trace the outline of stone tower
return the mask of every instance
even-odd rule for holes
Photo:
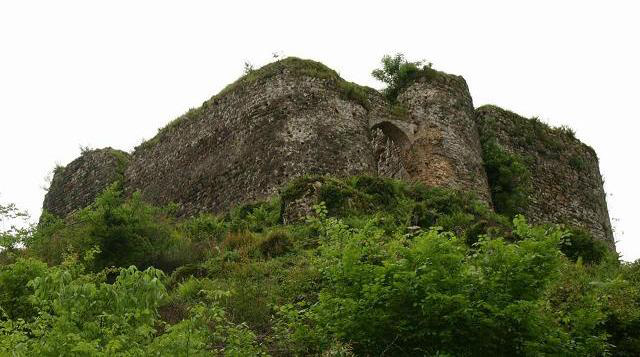
[[[420,80],[409,87],[399,95],[398,101],[408,109],[410,120],[417,126],[405,156],[405,167],[409,177],[431,186],[444,187],[474,192],[490,205],[490,193],[484,168],[478,133],[474,119],[474,109],[471,96],[466,83],[462,77],[439,73],[430,81]]]
[[[434,71],[405,87],[394,101],[389,101],[380,92],[344,81],[336,72],[317,62],[295,58],[286,58],[250,72],[196,109],[170,123],[153,138],[137,147],[131,155],[109,148],[84,153],[65,168],[56,172],[42,208],[61,217],[88,205],[111,183],[119,182],[128,195],[138,190],[145,200],[158,205],[177,203],[183,216],[204,212],[221,213],[236,205],[266,198],[277,193],[280,187],[294,178],[307,174],[325,174],[337,176],[377,175],[421,182],[427,185],[473,192],[491,208],[491,187],[485,169],[481,141],[492,135],[500,147],[523,158],[531,174],[532,188],[525,214],[534,222],[568,223],[586,228],[596,237],[614,245],[597,158],[591,149],[563,131],[494,107],[482,107],[475,111],[466,82],[462,77]]]
[[[150,141],[136,149],[125,174],[125,185],[129,193],[139,189],[144,199],[157,204],[178,203],[184,214],[191,214],[201,211],[220,212],[240,203],[263,199],[275,193],[284,184],[293,178],[305,174],[328,174],[347,176],[374,172],[374,163],[369,146],[369,129],[366,109],[363,104],[350,97],[344,82],[335,72],[316,62],[290,58],[266,66],[248,75],[186,116],[171,124]]]

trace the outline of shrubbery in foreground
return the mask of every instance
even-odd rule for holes
[[[375,178],[360,177],[343,181],[329,178],[304,178],[288,186],[281,199],[237,208],[222,217],[204,215],[184,220],[173,218],[171,209],[150,207],[135,196],[125,200],[115,187],[105,192],[94,205],[66,219],[47,218],[34,233],[21,235],[25,249],[4,250],[0,267],[0,354],[31,355],[179,355],[384,355],[570,355],[605,355],[634,356],[640,353],[640,263],[622,264],[585,233],[552,226],[532,227],[519,215],[511,222],[488,211],[467,195]],[[282,225],[282,201],[302,192],[306,182],[323,182],[317,199],[324,201],[306,221]]]

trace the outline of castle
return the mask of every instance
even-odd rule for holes
[[[488,177],[487,144],[499,149],[502,161],[519,163],[527,174],[526,204],[519,208],[530,221],[564,223],[582,227],[615,248],[597,156],[591,148],[577,140],[569,130],[552,128],[534,119],[525,119],[511,112],[492,106],[474,107],[466,82],[462,77],[438,72],[428,78],[420,78],[402,90],[393,102],[375,90],[344,81],[332,70],[317,62],[290,57],[267,65],[246,75],[203,104],[167,125],[153,138],[137,147],[131,154],[109,148],[87,151],[64,168],[56,170],[43,205],[45,211],[62,216],[89,205],[102,190],[119,179],[127,193],[139,191],[144,199],[155,204],[177,203],[183,215],[205,212],[222,212],[237,204],[263,199],[276,193],[287,181],[305,174],[325,174],[347,176],[362,174],[377,175],[421,182],[427,185],[470,191],[492,208],[498,206],[491,200],[505,191],[503,184]]]

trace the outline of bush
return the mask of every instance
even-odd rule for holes
[[[167,297],[166,289],[162,283],[164,276],[161,271],[151,268],[141,271],[134,267],[119,270],[114,283],[104,282],[105,274],[91,274],[85,272],[82,264],[71,257],[60,266],[46,269],[43,275],[32,280],[27,286],[33,290],[30,296],[36,303],[37,314],[33,322],[26,323],[21,320],[0,321],[0,355],[88,355],[92,356],[182,354],[207,355],[225,352],[235,355],[259,355],[263,353],[256,343],[254,335],[243,326],[231,323],[225,317],[225,311],[215,303],[220,297],[227,296],[225,292],[207,290],[206,284],[181,285],[180,291],[186,299],[201,294],[208,305],[201,301],[194,303],[186,319],[174,325],[167,326],[159,320],[158,308]],[[163,326],[164,332],[157,328]]]
[[[610,334],[609,342],[615,347],[614,351],[616,356],[640,356],[640,311],[640,259],[632,263],[625,263],[615,271],[621,274],[620,278],[615,285],[611,283],[609,287],[599,295],[605,295],[608,301],[605,311],[607,312],[607,319],[604,327],[608,334]]]
[[[270,232],[259,242],[259,249],[263,256],[268,257],[274,257],[282,255],[288,252],[292,249],[292,243],[291,238],[288,232],[280,230],[276,231]]]
[[[214,215],[204,213],[193,217],[189,218],[182,223],[181,230],[184,231],[188,238],[195,242],[217,241],[218,242],[222,239],[229,228],[225,221]]]
[[[94,204],[72,215],[64,220],[48,217],[43,221],[29,246],[36,254],[50,263],[58,264],[67,252],[74,252],[82,256],[87,251],[96,247],[101,251],[92,263],[93,272],[110,266],[123,267],[134,265],[140,268],[144,268],[154,265],[169,271],[180,265],[187,263],[186,258],[175,253],[187,250],[188,243],[176,229],[173,219],[163,210],[143,202],[139,194],[135,194],[129,199],[125,199],[116,185],[112,185],[97,198]]]
[[[484,164],[491,191],[492,199],[496,212],[503,214],[509,217],[513,217],[518,214],[522,214],[528,206],[528,197],[530,190],[531,180],[531,176],[526,164],[518,155],[510,153],[502,148],[492,139],[487,139],[482,144]]]
[[[435,78],[439,73],[431,68],[431,63],[424,65],[424,61],[411,62],[406,60],[403,54],[399,53],[393,56],[385,55],[381,60],[382,68],[376,69],[372,71],[372,76],[377,79],[387,84],[387,87],[382,91],[390,101],[395,102],[400,92],[416,80],[420,78],[425,78],[428,80]]]
[[[262,232],[267,229],[281,223],[281,202],[277,197],[269,201],[242,205],[232,209],[225,219],[229,221],[229,229],[236,232],[246,230],[253,232]]]
[[[329,347],[334,338],[352,347],[355,355],[378,355],[382,353],[409,355],[432,355],[445,353],[455,355],[594,355],[608,352],[605,334],[598,330],[598,322],[603,323],[603,314],[583,317],[597,323],[584,324],[584,331],[567,325],[555,317],[560,313],[548,305],[546,291],[553,286],[562,268],[571,266],[562,256],[557,248],[563,235],[563,231],[529,227],[520,216],[514,220],[515,234],[521,239],[516,243],[508,243],[502,239],[482,239],[477,242],[472,254],[468,254],[467,246],[454,235],[431,230],[411,239],[388,238],[375,225],[351,232],[340,221],[325,219],[326,240],[320,248],[320,263],[326,285],[319,293],[317,303],[302,303],[285,305],[280,309],[281,323],[278,327],[282,337],[297,347],[299,353],[319,352]]]
[[[607,245],[603,242],[594,238],[589,232],[582,228],[576,227],[568,228],[568,231],[561,243],[560,249],[567,257],[573,261],[577,261],[580,257],[584,263],[591,264],[598,264],[610,251]]]
[[[222,217],[203,215],[178,221],[168,210],[144,204],[138,196],[124,199],[115,188],[107,190],[92,206],[65,219],[44,216],[35,233],[26,237],[27,247],[20,255],[46,257],[53,267],[36,260],[13,257],[10,264],[0,267],[0,306],[6,312],[0,318],[0,355],[57,355],[64,352],[89,355],[192,354],[197,355],[218,354],[254,355],[263,353],[262,342],[276,355],[350,354],[355,355],[603,355],[636,356],[640,350],[640,263],[620,265],[615,254],[602,251],[603,246],[580,229],[551,226],[530,227],[520,215],[511,220],[494,212],[472,194],[376,177],[359,176],[344,180],[328,177],[304,177],[289,185],[280,198],[243,206]],[[306,221],[281,225],[280,212],[297,194],[320,202]],[[168,271],[175,270],[169,279],[158,269],[141,270],[135,267],[103,269],[114,262],[159,266]]]
[[[227,234],[221,245],[224,254],[233,261],[240,258],[245,260],[254,255],[255,250],[258,244],[258,238],[253,233],[246,231],[241,232],[232,232]]]
[[[16,319],[20,318],[27,321],[32,319],[35,315],[36,310],[29,298],[33,291],[32,287],[28,283],[34,279],[43,276],[47,269],[47,264],[34,259],[18,259],[16,262],[10,265],[0,267],[0,321],[6,318],[11,319]]]

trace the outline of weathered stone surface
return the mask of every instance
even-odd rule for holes
[[[483,107],[474,112],[472,100],[465,80],[461,77],[438,72],[434,75],[420,79],[400,92],[396,102],[390,103],[380,92],[344,81],[332,70],[317,62],[288,58],[254,71],[227,87],[219,94],[162,129],[157,136],[137,148],[129,159],[125,153],[109,149],[89,151],[55,174],[43,209],[62,216],[89,205],[102,190],[115,180],[122,180],[126,193],[141,191],[143,199],[156,204],[177,203],[185,216],[200,212],[222,212],[235,205],[263,199],[274,194],[286,183],[299,176],[325,174],[340,176],[371,174],[421,182],[428,185],[474,192],[491,206],[490,189],[483,163],[480,136],[493,133],[502,148],[526,158],[532,174],[533,187],[526,214],[533,222],[563,222],[586,227],[597,237],[614,245],[597,158],[590,148],[562,132],[494,107]],[[296,220],[308,214],[315,188],[311,185],[306,195],[285,207],[285,219]]]
[[[490,205],[491,201],[486,175],[484,170],[478,133],[474,119],[474,110],[472,100],[466,82],[462,77],[440,73],[431,80],[420,80],[409,87],[398,96],[398,102],[408,109],[409,120],[416,128],[407,151],[404,162],[409,177],[431,186],[445,187],[473,192]]]
[[[371,146],[376,164],[376,171],[378,175],[392,178],[409,180],[410,178],[405,167],[405,163],[407,150],[410,146],[416,129],[416,125],[411,123],[407,119],[405,112],[403,116],[393,112],[391,105],[383,95],[376,91],[369,91],[368,96],[368,107],[369,125],[371,128]]]
[[[614,243],[603,184],[599,169],[598,159],[593,149],[577,140],[568,130],[553,129],[534,119],[526,119],[514,113],[492,106],[484,106],[476,109],[476,121],[482,136],[495,137],[496,141],[502,148],[523,158],[531,174],[531,188],[528,207],[525,212],[525,216],[534,223],[565,223],[586,228],[597,238],[607,242],[613,249]]]
[[[298,74],[284,66],[270,76],[240,87],[214,98],[203,106],[197,115],[174,125],[155,143],[137,148],[125,174],[127,191],[140,190],[145,199],[157,204],[173,202],[180,204],[185,215],[205,211],[219,212],[239,203],[262,199],[275,193],[285,182],[304,174],[328,174],[344,176],[375,172],[375,164],[370,147],[370,137],[367,111],[360,103],[345,98],[336,80]]]
[[[122,180],[123,174],[129,158],[129,154],[110,148],[85,151],[81,156],[70,163],[65,167],[60,167],[56,169],[49,189],[44,199],[43,210],[56,215],[63,217],[74,211],[90,205],[101,192],[108,186],[118,180]]]
[[[388,136],[384,134],[383,130],[379,128],[374,128],[372,131],[372,148],[374,152],[374,157],[377,163],[376,167],[376,171],[379,176],[405,180],[409,180],[410,178],[404,166],[404,160],[403,156],[404,152],[400,146]]]

